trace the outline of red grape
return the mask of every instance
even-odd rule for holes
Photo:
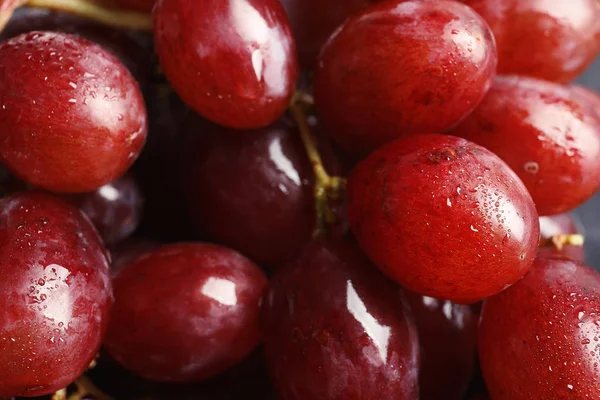
[[[472,303],[499,292],[519,280],[529,269],[538,249],[539,229],[538,217],[532,200],[523,184],[510,168],[491,152],[467,140],[445,135],[417,135],[396,140],[382,147],[358,164],[349,177],[347,190],[349,219],[351,227],[361,246],[378,267],[403,286],[420,294],[461,303]]]
[[[415,326],[402,293],[390,282],[353,246],[344,243],[318,240],[309,244],[298,258],[278,270],[273,279],[263,307],[262,329],[267,360],[279,397],[286,400],[324,400],[337,399],[352,400],[375,399],[413,400],[418,398],[418,340]]]
[[[24,7],[17,10],[0,34],[0,40],[5,40],[21,34],[33,31],[54,31],[75,34],[100,45],[114,54],[130,71],[142,87],[146,86],[152,78],[154,71],[154,64],[151,35],[144,32],[121,29],[93,22],[88,19],[74,15],[51,11],[46,9]]]
[[[115,300],[108,331],[104,344],[110,355],[127,368],[148,379],[169,382],[192,382],[207,379],[226,370],[252,352],[259,340],[258,318],[262,295],[267,283],[265,276],[257,266],[235,251],[216,245],[200,243],[184,243],[167,245],[139,257],[124,267],[113,280]]]
[[[130,236],[135,230],[140,220],[142,211],[143,197],[132,176],[126,175],[115,181],[105,185],[93,192],[64,196],[68,200],[81,208],[94,224],[106,244],[114,244]]]
[[[310,241],[315,228],[314,185],[314,175],[308,158],[305,152],[299,133],[287,123],[280,121],[265,128],[249,132],[241,132],[208,125],[193,127],[203,132],[194,132],[185,148],[188,155],[184,173],[183,190],[187,195],[190,210],[199,229],[205,231],[210,238],[240,251],[261,265],[273,267],[297,255],[305,244]]]
[[[38,187],[59,192],[80,192],[94,190],[123,174],[136,158],[145,141],[147,127],[145,106],[138,85],[124,66],[113,56],[101,47],[76,36],[59,33],[31,32],[5,41],[0,46],[0,139],[4,145],[0,148],[0,158],[17,176]]]
[[[179,0],[159,0],[154,9],[155,26],[154,30],[156,47],[162,69],[174,89],[189,106],[211,121],[234,128],[249,129],[265,126],[277,119],[286,109],[293,93],[298,73],[295,47],[284,11],[278,0],[234,0],[230,1],[214,0],[199,1]]]
[[[32,192],[28,192],[3,198],[0,202],[0,269],[1,283],[0,308],[3,312],[0,328],[0,396],[37,396],[51,393],[70,384],[86,369],[98,350],[108,322],[108,314],[112,299],[107,254],[96,231],[82,212],[75,207],[53,196]]]
[[[448,301],[438,300],[407,291],[406,294],[416,322],[421,350],[421,367],[419,380],[420,392],[419,400],[462,400],[469,382],[475,361],[476,341],[476,321],[469,306],[454,304]]]
[[[298,51],[299,60],[304,67],[311,69],[315,67],[318,54],[321,47],[335,30],[340,25],[349,17],[370,5],[382,0],[280,0],[288,16],[291,28],[293,32]]]
[[[531,271],[523,280],[506,291],[487,300],[484,306],[479,331],[479,347],[482,370],[492,398],[516,400],[535,399],[596,399],[600,397],[600,275],[583,264],[562,258],[552,259],[537,259]]]
[[[574,97],[569,89],[561,85],[526,77],[507,76],[497,77],[490,91],[480,106],[451,133],[478,143],[501,157],[521,178],[530,192],[540,215],[553,215],[573,209],[592,196],[600,186],[600,122],[581,101]]]
[[[600,25],[597,21],[600,17],[600,3],[596,0],[575,0],[563,1],[541,0],[460,0],[475,9],[489,24],[496,38],[498,50],[498,73],[526,75],[563,83],[574,79],[592,62],[600,50]]]
[[[482,99],[491,84],[495,73],[496,53],[493,36],[485,22],[469,8],[455,1],[443,0],[402,1],[397,0],[374,5],[348,20],[329,40],[323,47],[315,73],[314,90],[317,109],[325,125],[342,148],[350,152],[365,152],[406,133],[439,132],[449,129],[470,113]]]

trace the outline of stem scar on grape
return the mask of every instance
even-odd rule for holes
[[[312,96],[301,92],[296,92],[293,97],[289,108],[291,113],[300,133],[303,143],[309,159],[312,165],[315,176],[315,185],[314,190],[317,225],[316,223],[315,235],[319,235],[325,231],[326,225],[335,223],[336,218],[329,205],[329,200],[336,200],[341,198],[346,184],[346,179],[342,177],[329,175],[324,167],[315,138],[307,121],[306,112],[306,108],[312,105]]]

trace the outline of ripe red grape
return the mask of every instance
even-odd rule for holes
[[[162,69],[174,89],[189,106],[211,121],[234,128],[249,129],[265,126],[277,119],[287,108],[295,87],[298,71],[295,47],[284,11],[278,0],[234,0],[230,1],[212,0],[201,1],[177,0],[158,0],[153,12],[155,23],[154,31],[156,48]]]
[[[596,0],[571,0],[567,1],[537,0],[460,0],[464,3],[472,7],[488,22],[496,38],[498,50],[498,72],[502,74],[514,74],[531,76],[563,83],[570,81],[579,75],[594,59],[600,50],[600,25],[597,21],[600,17],[600,3]]]
[[[577,224],[571,215],[566,213],[553,216],[540,217],[540,238],[543,245],[540,246],[538,256],[548,257],[549,256],[562,256],[574,260],[583,262],[585,257],[584,252],[584,247],[581,245],[566,244],[561,247],[557,247],[557,245],[550,240],[558,235],[564,235],[581,234]]]
[[[264,304],[261,323],[267,360],[279,397],[288,400],[319,400],[340,399],[349,400],[378,399],[413,400],[418,398],[418,341],[417,334],[409,309],[401,292],[378,271],[354,246],[344,243],[318,240],[309,244],[298,258],[282,267],[273,278]]]
[[[320,55],[314,81],[315,101],[320,116],[342,148],[350,152],[365,152],[406,133],[441,132],[452,127],[472,111],[486,93],[495,74],[496,54],[493,36],[486,23],[471,9],[455,1],[441,0],[402,1],[396,0],[374,5],[351,18],[325,44]]]
[[[0,277],[0,307],[3,311],[0,330],[0,396],[38,396],[51,393],[70,384],[86,369],[98,350],[107,325],[112,296],[107,254],[95,229],[79,209],[53,196],[28,191],[0,199]]]
[[[64,196],[67,200],[81,208],[94,224],[106,244],[114,244],[130,236],[135,230],[140,220],[142,211],[143,197],[132,176],[126,175],[113,182],[107,184],[92,192]]]
[[[482,370],[492,398],[516,400],[535,399],[595,399],[600,397],[600,275],[587,266],[564,258],[550,259],[538,258],[529,274],[521,281],[506,291],[487,300],[484,306],[479,331],[479,348]]]
[[[420,393],[419,400],[462,400],[469,382],[475,361],[476,341],[476,321],[469,306],[454,304],[448,301],[438,300],[407,291],[406,294],[414,316],[419,336],[419,343],[421,347],[421,367],[419,379]]]
[[[600,186],[600,122],[587,106],[572,95],[570,89],[561,85],[526,77],[498,76],[487,96],[472,114],[451,132],[482,145],[502,158],[521,178],[530,192],[540,215],[553,215],[573,209],[592,196]]]
[[[349,17],[372,4],[382,0],[328,0],[324,1],[316,0],[280,0],[287,14],[297,47],[300,62],[305,68],[314,69],[318,54],[322,46],[334,31],[340,25]]]
[[[0,34],[1,41],[32,31],[51,31],[75,34],[100,45],[114,54],[130,71],[143,88],[147,85],[154,74],[154,64],[151,35],[144,32],[120,29],[93,22],[88,19],[74,15],[51,11],[47,9],[23,7],[17,10]]]
[[[309,160],[305,152],[299,133],[286,122],[280,121],[265,128],[249,132],[241,132],[214,126],[196,124],[194,133],[185,147],[188,156],[183,169],[185,176],[182,189],[186,193],[189,207],[197,227],[211,238],[243,253],[261,265],[273,267],[297,255],[305,244],[309,242],[315,229],[314,176]]]
[[[104,344],[110,355],[127,368],[148,379],[169,382],[197,382],[219,374],[234,365],[250,353],[259,342],[259,328],[258,321],[261,299],[267,283],[265,276],[257,266],[237,252],[217,245],[201,243],[183,243],[167,245],[137,258],[122,269],[113,280],[115,300],[108,331]]]
[[[538,249],[539,229],[538,217],[532,200],[524,185],[509,167],[491,152],[467,140],[445,135],[417,135],[396,140],[380,148],[358,164],[349,177],[347,190],[349,219],[352,230],[361,246],[378,267],[403,286],[420,294],[461,303],[472,303],[499,292],[519,280],[529,269]]]
[[[76,192],[91,191],[119,177],[135,160],[145,141],[147,127],[145,106],[138,85],[124,66],[111,54],[99,46],[73,35],[45,32],[30,32],[5,41],[0,46],[0,139],[4,145],[0,148],[0,157],[7,167],[19,177],[36,186],[56,192]]]

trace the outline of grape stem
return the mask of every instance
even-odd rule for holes
[[[152,19],[150,14],[113,8],[108,8],[91,0],[0,0],[0,32],[5,27],[15,10],[21,6],[25,6],[48,9],[76,15],[81,17],[90,19],[108,25],[124,28],[143,30],[152,30]]]
[[[335,222],[336,218],[329,205],[329,199],[339,199],[341,196],[346,183],[345,179],[341,177],[329,175],[324,167],[315,138],[308,123],[306,115],[306,107],[312,105],[312,97],[304,93],[298,92],[293,97],[290,107],[290,112],[296,123],[302,139],[308,157],[312,165],[315,176],[315,186],[314,191],[317,222],[315,235],[319,235],[325,230],[326,224],[331,224]]]
[[[579,246],[583,246],[584,242],[584,237],[580,234],[558,234],[549,238],[540,241],[540,247],[554,246],[557,250],[561,251],[565,245]]]

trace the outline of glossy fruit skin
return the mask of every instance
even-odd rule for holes
[[[576,261],[584,262],[585,258],[584,250],[584,246],[576,245],[565,245],[561,248],[557,248],[555,244],[543,242],[550,240],[554,236],[564,234],[582,234],[572,215],[566,213],[553,216],[540,217],[540,237],[542,244],[539,249],[538,257],[559,256],[566,257]]]
[[[478,105],[487,91],[495,74],[496,54],[494,39],[486,23],[469,8],[455,1],[441,0],[402,1],[398,0],[373,5],[350,19],[330,38],[321,51],[314,81],[314,92],[318,113],[334,138],[346,152],[364,153],[402,135],[427,132],[442,132],[454,126]]]
[[[275,267],[299,254],[303,246],[311,240],[315,225],[316,217],[314,203],[314,175],[299,134],[289,123],[281,120],[265,128],[247,132],[225,129],[212,125],[195,125],[195,135],[190,135],[186,147],[187,156],[183,170],[186,175],[181,187],[187,198],[189,208],[198,229],[205,232],[208,237],[241,252],[262,266]],[[326,148],[323,153],[329,167],[333,164],[331,154]],[[337,170],[335,166],[329,169],[333,174]]]
[[[420,395],[420,400],[462,400],[471,377],[475,360],[476,346],[476,326],[477,322],[469,306],[455,304],[448,301],[439,300],[406,291],[406,295],[413,314],[419,335],[419,342],[421,349],[421,366],[419,379]]]
[[[600,17],[600,4],[594,0],[574,0],[567,2],[561,2],[541,0],[460,0],[475,10],[487,21],[495,35],[498,49],[498,73],[531,76],[561,83],[569,82],[579,75],[594,59],[600,50],[600,26],[597,22]]]
[[[479,331],[479,351],[483,373],[493,400],[506,399],[514,400],[529,399],[588,399],[600,397],[600,386],[598,382],[600,372],[600,278],[597,272],[582,264],[562,258],[548,259],[538,258],[529,274],[515,286],[487,300],[484,306]]]
[[[295,52],[295,46],[284,10],[278,0],[235,0],[231,1],[211,0],[200,2],[185,0],[158,0],[153,12],[155,44],[161,67],[167,78],[175,90],[187,104],[201,115],[216,123],[237,129],[251,129],[266,126],[281,116],[289,104],[298,76],[298,64]]]
[[[90,222],[79,209],[53,196],[34,192],[27,192],[6,197],[0,200],[0,239],[3,244],[0,250],[1,299],[0,304],[3,314],[0,330],[0,363],[3,367],[0,377],[0,396],[39,396],[52,393],[68,385],[84,372],[96,354],[107,326],[109,310],[113,300],[107,255],[100,238]]]
[[[136,79],[142,88],[146,87],[151,79],[154,72],[154,55],[152,47],[152,36],[144,32],[120,29],[95,22],[78,16],[52,11],[47,9],[23,7],[17,10],[0,34],[1,41],[32,31],[49,31],[75,34],[101,46],[115,55],[129,70]]]
[[[462,303],[472,303],[499,292],[520,279],[529,269],[538,249],[539,230],[538,217],[531,197],[522,183],[504,162],[487,150],[466,140],[448,135],[418,135],[394,141],[380,148],[358,164],[349,177],[347,189],[348,216],[352,230],[362,248],[376,265],[393,279],[408,289],[427,296]]]
[[[104,344],[109,354],[125,367],[147,379],[166,382],[197,382],[214,376],[228,369],[253,351],[259,340],[259,325],[258,320],[262,296],[267,284],[265,276],[257,266],[239,253],[221,246],[204,243],[178,243],[164,246],[154,251],[141,256],[125,266],[113,280],[115,300],[108,331]]]
[[[147,127],[146,112],[139,86],[125,67],[111,54],[100,47],[79,37],[60,33],[32,32],[5,41],[0,46],[0,158],[15,175],[38,187],[57,192],[77,192],[92,191],[122,175],[137,157],[145,141]]]
[[[526,77],[498,76],[487,96],[471,115],[450,133],[465,138],[486,147],[505,161],[519,176],[531,194],[540,215],[553,215],[571,210],[590,198],[600,188],[600,126],[598,118],[583,102],[571,94],[571,90],[561,85]]]
[[[414,400],[418,398],[418,371],[419,355],[417,334],[410,310],[402,293],[377,270],[353,244],[320,240],[308,244],[299,257],[282,267],[273,277],[263,308],[261,323],[267,361],[279,398],[283,400],[348,400],[373,399]]]
[[[143,204],[143,197],[135,181],[131,175],[125,175],[118,179],[101,187],[93,192],[64,196],[67,200],[81,208],[90,219],[107,245],[112,245],[128,237],[134,232],[138,225],[141,217]]]
[[[350,16],[381,0],[327,0],[323,1],[315,0],[280,0],[287,14],[296,44],[301,65],[309,70],[316,67],[317,56],[322,46],[333,32]]]

